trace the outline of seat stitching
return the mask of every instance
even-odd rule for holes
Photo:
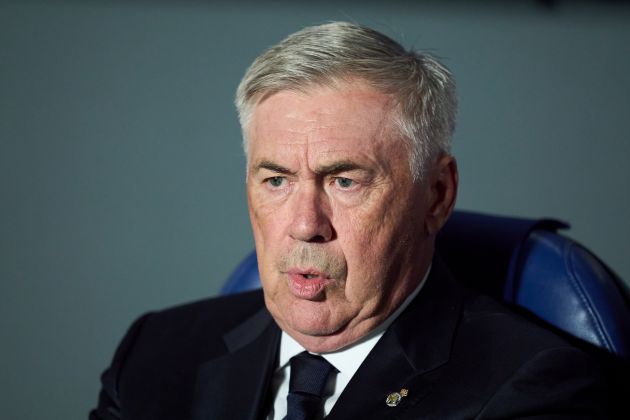
[[[607,348],[612,350],[616,350],[612,342],[606,333],[600,318],[593,309],[593,305],[591,299],[589,298],[577,276],[573,261],[571,257],[571,251],[578,246],[572,242],[565,247],[564,258],[568,269],[569,279],[590,316],[596,327],[595,332],[599,339],[606,344]]]

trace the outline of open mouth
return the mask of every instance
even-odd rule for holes
[[[288,282],[289,288],[294,296],[304,299],[312,300],[320,298],[326,287],[332,280],[324,273],[309,269],[296,269],[287,271],[288,277]]]
[[[328,275],[325,273],[312,268],[295,268],[287,271],[286,273],[290,276],[305,279],[318,279],[325,280],[329,279]]]

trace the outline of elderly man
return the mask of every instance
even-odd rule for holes
[[[455,84],[448,70],[432,57],[404,50],[400,45],[374,30],[349,23],[333,23],[304,29],[263,53],[250,67],[240,85],[236,97],[247,157],[247,193],[263,291],[217,298],[146,315],[133,324],[105,375],[98,408],[90,414],[93,419],[342,419],[545,418],[567,416],[602,417],[597,370],[586,355],[550,333],[509,312],[500,305],[457,284],[434,253],[435,236],[450,215],[455,201],[458,179],[456,162],[449,152],[456,111]]]

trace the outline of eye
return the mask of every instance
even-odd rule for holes
[[[348,189],[352,187],[355,183],[354,181],[348,178],[341,177],[337,177],[336,179],[335,177],[335,181],[338,186],[343,189]]]
[[[285,181],[285,177],[280,176],[277,176],[266,179],[265,182],[267,183],[272,187],[277,188],[283,185],[284,181]]]

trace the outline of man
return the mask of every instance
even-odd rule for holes
[[[432,57],[408,51],[378,32],[349,23],[334,23],[303,29],[261,55],[249,68],[237,91],[237,102],[247,157],[247,194],[263,290],[208,300],[143,316],[132,326],[102,379],[103,389],[92,419],[267,419],[326,418],[333,419],[502,418],[603,417],[597,370],[586,355],[555,336],[510,313],[500,305],[457,284],[434,253],[435,237],[453,210],[458,182],[456,163],[448,151],[456,114],[455,86],[449,71]]]

